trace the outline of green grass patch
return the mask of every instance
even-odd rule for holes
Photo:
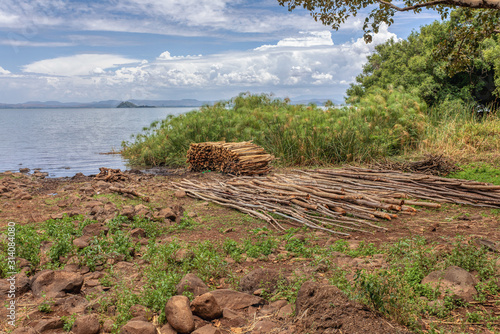
[[[491,183],[496,185],[500,185],[500,169],[488,164],[477,163],[473,163],[462,167],[463,170],[449,175],[448,177],[461,179],[472,180],[482,182]]]

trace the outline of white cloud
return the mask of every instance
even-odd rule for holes
[[[9,27],[13,25],[18,23],[19,19],[19,16],[17,15],[7,13],[1,10],[0,11],[0,27],[5,26],[5,27]]]
[[[42,60],[23,66],[23,72],[28,73],[33,73],[63,76],[70,76],[87,75],[94,72],[96,68],[103,69],[113,68],[120,65],[141,62],[138,60],[110,54],[80,54],[78,55]]]
[[[11,73],[10,71],[6,70],[0,66],[0,75],[7,75]]]
[[[15,47],[67,47],[76,45],[74,43],[62,42],[36,42],[27,40],[13,39],[8,39],[6,40],[0,40],[0,45],[9,45]]]
[[[172,56],[168,50],[164,52],[150,62],[137,60],[117,55],[85,54],[39,61],[23,67],[24,74],[7,81],[0,76],[0,98],[9,91],[28,91],[31,99],[51,99],[67,101],[85,101],[103,99],[111,99],[142,98],[146,99],[185,98],[190,97],[213,100],[234,96],[242,91],[271,92],[285,96],[293,97],[307,94],[340,99],[349,83],[360,73],[367,56],[374,50],[375,45],[397,36],[387,31],[387,27],[382,27],[372,44],[365,45],[362,38],[337,45],[332,44],[330,32],[291,35],[273,45],[255,50],[229,52],[202,56]]]
[[[282,47],[305,47],[328,46],[333,46],[334,44],[332,40],[330,31],[312,31],[310,32],[300,32],[301,36],[297,37],[291,37],[280,40],[276,45],[265,45],[255,49],[257,50],[264,50],[269,48]]]

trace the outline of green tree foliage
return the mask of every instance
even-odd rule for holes
[[[337,30],[341,24],[345,22],[348,17],[358,15],[359,12],[368,13],[365,19],[363,29],[365,33],[365,41],[370,42],[372,38],[372,34],[377,33],[381,24],[391,25],[394,21],[394,16],[396,12],[407,12],[420,13],[424,7],[437,11],[443,19],[447,18],[451,10],[456,7],[465,8],[470,12],[479,9],[489,9],[489,13],[500,12],[500,1],[496,0],[406,0],[402,1],[382,0],[278,0],[281,6],[286,6],[291,11],[298,7],[302,7],[310,12],[314,19]],[[499,22],[492,20],[490,23],[485,15],[483,25],[488,24],[491,31],[499,29]]]
[[[364,95],[373,87],[385,87],[389,85],[400,86],[420,97],[431,106],[447,100],[458,100],[469,103],[491,104],[498,98],[499,88],[500,65],[498,60],[499,50],[498,38],[495,34],[483,32],[478,25],[485,18],[477,13],[471,16],[469,11],[459,10],[452,13],[450,20],[443,22],[435,22],[421,28],[420,32],[414,32],[405,40],[396,41],[392,40],[376,47],[376,52],[368,58],[368,63],[364,66],[363,71],[356,79],[357,84],[352,84],[346,95],[353,101]]]

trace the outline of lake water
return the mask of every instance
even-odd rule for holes
[[[21,168],[41,168],[41,172],[48,172],[50,177],[72,176],[79,172],[88,175],[99,173],[99,167],[127,169],[126,162],[119,154],[105,155],[99,153],[121,150],[121,142],[131,140],[131,135],[139,133],[145,127],[150,125],[153,121],[160,120],[171,114],[177,115],[197,108],[122,108],[102,109],[0,109],[0,172],[8,170],[17,171]]]

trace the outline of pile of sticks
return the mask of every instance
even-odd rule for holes
[[[460,171],[460,168],[455,165],[454,162],[447,158],[442,155],[434,155],[430,154],[424,159],[419,161],[399,162],[387,160],[380,162],[378,162],[372,165],[373,168],[382,169],[395,170],[407,172],[419,173],[440,176],[445,176],[451,173],[455,172]]]
[[[203,171],[207,170],[218,171],[230,174],[239,175],[262,175],[268,173],[271,169],[270,162],[275,158],[266,152],[263,148],[250,142],[241,142],[227,143],[223,141],[219,142],[211,142],[195,143],[191,144],[187,154],[187,162],[191,171]]]
[[[278,229],[284,229],[281,223],[285,218],[287,223],[302,225],[340,235],[347,236],[351,231],[362,232],[386,231],[385,227],[380,226],[381,220],[390,220],[402,215],[413,215],[418,211],[413,206],[440,208],[439,202],[465,204],[477,206],[500,207],[500,186],[496,186],[477,182],[443,178],[420,174],[407,174],[395,171],[372,170],[356,168],[334,170],[297,171],[293,174],[262,177],[236,177],[224,182],[195,183],[186,179],[172,185],[176,188],[184,190],[189,196],[212,202],[241,211],[254,217],[265,220]],[[418,199],[431,200],[432,202],[417,201]]]
[[[129,177],[123,173],[120,169],[114,169],[103,167],[101,167],[100,169],[99,167],[100,173],[95,176],[95,180],[99,180],[108,182],[112,182],[125,181],[129,180]]]

